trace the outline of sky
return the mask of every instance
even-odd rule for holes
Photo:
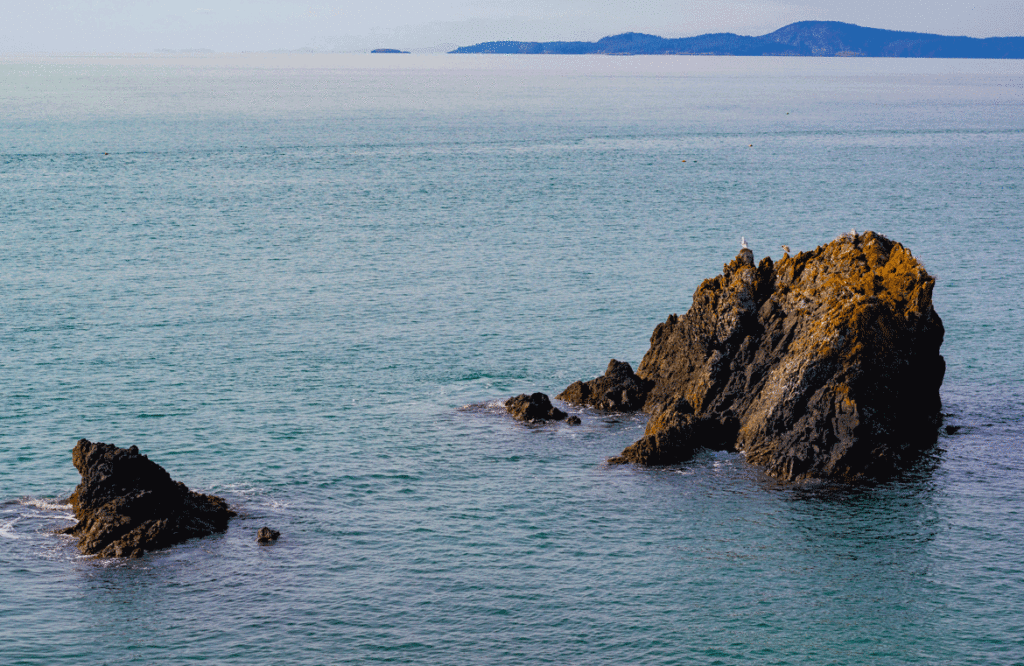
[[[344,0],[335,2],[301,0],[0,0],[0,53],[144,53],[165,50],[212,50],[218,52],[291,50],[360,51],[383,47],[435,53],[484,41],[509,39],[526,41],[595,40],[608,35],[632,31],[677,38],[717,31],[759,36],[798,20],[836,20],[870,27],[977,37],[1024,36],[1024,0],[985,0],[958,2],[939,0],[863,0],[857,3],[835,0],[415,0]]]

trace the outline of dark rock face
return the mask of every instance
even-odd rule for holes
[[[125,449],[81,439],[73,449],[73,463],[83,477],[70,499],[79,523],[63,532],[79,537],[78,547],[81,553],[106,557],[141,557],[144,551],[164,548],[191,538],[226,530],[229,517],[236,515],[222,498],[193,492],[182,483],[173,481],[164,469],[141,454],[136,446]]]
[[[946,365],[939,352],[945,330],[931,300],[934,280],[905,247],[870,231],[861,235],[849,235],[813,250],[774,263],[766,257],[755,268],[752,257],[743,253],[725,267],[722,275],[701,283],[685,316],[671,316],[656,328],[638,374],[652,383],[644,409],[653,414],[643,438],[610,461],[655,465],[684,461],[699,447],[734,448],[775,477],[788,481],[815,478],[849,481],[888,476],[935,442],[941,418],[939,391]]]
[[[611,359],[605,374],[587,382],[577,381],[555,397],[570,403],[589,406],[608,411],[625,412],[636,411],[643,408],[648,392],[653,384],[636,375],[629,363]]]
[[[562,420],[568,417],[566,413],[552,406],[549,397],[545,394],[537,392],[530,395],[522,394],[507,400],[504,405],[509,413],[518,420],[530,423],[534,423],[552,420]]]
[[[572,415],[565,420],[568,425],[580,425],[582,422],[578,416]]]
[[[263,527],[258,530],[256,541],[260,543],[271,543],[277,540],[280,536],[280,532],[276,530],[273,530],[268,527]]]

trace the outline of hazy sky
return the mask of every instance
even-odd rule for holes
[[[834,0],[591,0],[412,0],[327,2],[311,0],[0,0],[0,53],[37,52],[149,52],[160,49],[211,49],[217,51],[288,50],[306,48],[347,51],[386,47],[421,50],[501,39],[528,40],[590,40],[626,31],[646,32],[667,37],[689,36],[709,32],[732,32],[751,35],[767,33],[797,20],[837,20],[873,27],[978,37],[1024,35],[1024,0],[987,0],[952,2],[940,0],[863,0],[857,3]]]

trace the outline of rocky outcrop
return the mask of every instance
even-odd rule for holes
[[[637,374],[652,384],[643,408],[652,414],[644,437],[611,461],[651,465],[679,463],[701,447],[737,449],[770,474],[784,480],[823,478],[847,481],[886,476],[905,465],[935,441],[941,417],[939,391],[946,365],[939,352],[945,330],[931,303],[934,279],[905,247],[871,231],[861,235],[849,234],[828,244],[773,263],[768,257],[755,266],[752,253],[745,250],[724,268],[723,274],[699,285],[688,313],[658,324]]]
[[[571,404],[590,406],[607,411],[624,412],[636,411],[644,407],[648,391],[653,384],[635,374],[630,364],[612,359],[607,368],[605,374],[587,382],[576,381],[555,397]]]
[[[546,394],[537,392],[530,395],[523,394],[509,399],[504,403],[507,411],[518,420],[530,423],[537,423],[552,420],[562,420],[568,417],[566,413],[552,406],[549,398]]]
[[[222,498],[193,492],[180,482],[175,482],[164,469],[141,454],[136,446],[125,449],[81,439],[73,449],[73,463],[83,478],[69,499],[79,523],[63,532],[79,537],[78,548],[84,554],[112,557],[141,557],[144,552],[167,547],[193,537],[203,536],[226,530],[229,517],[236,515]]]

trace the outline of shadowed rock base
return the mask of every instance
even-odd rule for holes
[[[633,464],[645,466],[656,466],[673,464],[690,459],[701,448],[732,451],[738,425],[733,419],[723,423],[712,418],[699,418],[694,414],[691,405],[680,399],[672,408],[664,410],[649,421],[644,437],[625,449],[620,455],[608,459],[609,464]]]
[[[106,557],[141,557],[145,551],[161,549],[188,539],[226,530],[229,517],[236,515],[222,498],[193,492],[182,483],[173,481],[164,469],[141,454],[136,446],[125,449],[81,439],[73,449],[73,463],[83,478],[70,498],[78,523],[62,532],[79,537],[78,548],[84,554]]]

